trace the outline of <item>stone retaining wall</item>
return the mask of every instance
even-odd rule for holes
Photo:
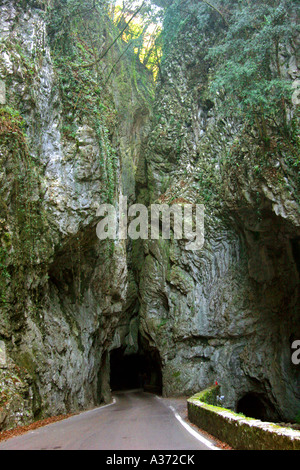
[[[300,450],[300,432],[289,428],[285,428],[274,424],[260,421],[252,418],[248,418],[241,415],[217,406],[210,404],[204,402],[205,397],[215,396],[218,389],[213,387],[188,399],[188,417],[191,422],[207,432],[231,446],[237,450]]]

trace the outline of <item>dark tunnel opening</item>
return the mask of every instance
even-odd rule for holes
[[[162,394],[162,378],[160,358],[158,352],[154,351],[144,353],[144,352],[129,355],[125,353],[125,348],[121,347],[110,352],[110,386],[112,391],[117,391],[135,389],[142,389],[145,391],[153,393]]]
[[[295,261],[295,263],[300,277],[300,238],[292,240],[291,240],[293,256]]]
[[[258,419],[262,421],[266,421],[275,422],[280,418],[278,414],[273,406],[266,397],[263,396],[263,394],[252,392],[245,394],[238,402],[237,405],[237,412],[241,413],[247,417]]]

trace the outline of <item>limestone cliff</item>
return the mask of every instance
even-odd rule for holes
[[[117,202],[119,193],[126,194],[131,200],[135,198],[134,172],[147,121],[148,109],[136,90],[131,76],[125,77],[122,68],[99,98],[99,87],[104,86],[96,73],[85,73],[68,66],[69,55],[55,49],[48,30],[49,16],[42,5],[32,2],[2,1],[0,26],[1,46],[0,75],[6,86],[6,105],[1,110],[1,298],[0,337],[5,342],[7,367],[22,380],[27,380],[23,399],[28,401],[24,419],[63,413],[70,410],[84,409],[110,399],[108,349],[123,343],[133,350],[137,349],[137,287],[129,266],[131,257],[125,243],[100,243],[96,235],[97,209],[103,202]],[[113,27],[106,18],[97,18],[100,31],[110,41]],[[11,398],[19,395],[6,390],[4,378],[2,402],[8,409]],[[110,69],[116,58],[110,56],[100,67]],[[9,409],[3,416],[3,426],[12,425]],[[151,88],[151,79],[144,68],[141,73]],[[61,74],[68,74],[71,81],[66,84]],[[90,94],[82,96],[81,86]],[[122,67],[129,67],[130,62],[123,62]]]
[[[274,135],[270,150],[265,152],[255,138],[255,131],[246,133],[242,121],[219,118],[222,100],[211,101],[208,92],[211,72],[205,56],[225,24],[216,11],[212,11],[204,25],[191,18],[185,22],[186,10],[182,13],[177,2],[166,2],[177,5],[182,27],[169,42],[167,54],[163,62],[161,80],[157,92],[147,153],[147,172],[150,201],[172,202],[180,200],[205,204],[205,244],[202,251],[193,253],[185,250],[185,242],[149,241],[144,246],[144,264],[140,273],[141,331],[152,339],[162,357],[164,376],[164,393],[169,394],[188,394],[217,381],[222,385],[225,406],[236,409],[240,399],[247,395],[258,397],[265,410],[265,419],[294,418],[299,408],[300,369],[291,363],[291,342],[299,336],[299,238],[300,232],[299,203],[299,181],[297,173],[288,163],[291,148]],[[280,59],[281,72],[295,83],[299,77],[297,58],[293,53],[285,50]],[[166,21],[174,21],[175,8],[166,14]]]

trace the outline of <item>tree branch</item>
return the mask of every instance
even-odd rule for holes
[[[130,42],[129,42],[127,46],[112,67],[104,84],[104,88],[105,88],[116,66],[124,55],[129,48],[133,43],[132,41]]]
[[[123,34],[128,27],[131,22],[134,18],[141,10],[145,4],[145,0],[140,7],[133,14],[128,22],[122,30],[105,51],[92,63],[84,65],[78,65],[75,67],[80,68],[88,68],[92,67],[98,63],[106,56],[109,51],[117,41]]]
[[[227,26],[229,26],[229,24],[224,16],[220,10],[216,7],[206,0],[201,0],[202,2],[206,4],[213,9],[220,15]]]

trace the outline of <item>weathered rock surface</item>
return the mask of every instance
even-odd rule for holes
[[[285,156],[274,150],[266,167],[255,160],[256,148],[253,140],[246,139],[238,123],[219,121],[217,108],[223,103],[210,103],[205,96],[209,76],[201,60],[213,35],[199,43],[196,27],[191,24],[183,28],[164,63],[162,79],[157,94],[153,123],[147,153],[147,174],[151,201],[171,202],[182,200],[206,204],[205,244],[201,252],[186,251],[183,241],[148,242],[144,246],[145,261],[140,273],[141,331],[151,338],[161,355],[164,374],[164,394],[169,395],[191,394],[196,390],[201,390],[217,380],[222,386],[225,406],[235,409],[239,400],[249,393],[256,393],[264,404],[270,420],[280,416],[297,416],[300,403],[300,369],[291,363],[291,341],[299,336],[299,237],[300,233],[299,190],[297,177],[285,162]],[[293,81],[299,74],[295,58],[290,57],[289,63],[294,64],[290,77]]]
[[[1,216],[1,237],[6,275],[1,286],[7,295],[1,306],[0,336],[5,342],[7,356],[32,377],[34,398],[30,412],[33,416],[60,414],[76,409],[86,409],[110,398],[108,350],[121,344],[137,350],[136,317],[137,286],[128,266],[130,256],[124,242],[100,243],[96,235],[97,209],[105,200],[103,195],[106,190],[98,140],[91,123],[85,118],[78,123],[74,139],[65,138],[62,132],[64,121],[61,99],[58,90],[58,79],[48,41],[44,12],[36,6],[25,6],[19,1],[2,1],[1,6],[0,35],[2,40],[1,51],[0,74],[6,82],[8,113],[21,102],[21,113],[24,121],[35,179],[28,182],[26,160],[18,169],[16,178],[11,168],[12,156],[4,142],[1,148],[1,200],[7,209]],[[133,170],[143,138],[143,129],[147,120],[147,110],[138,111],[141,105],[130,88],[130,102],[122,100],[117,92],[115,96],[116,102],[128,116],[128,121],[120,121],[111,139],[115,142],[118,152],[118,166],[124,166],[124,171],[118,170],[115,194],[123,193],[134,199],[135,193]],[[23,177],[33,188],[30,198],[41,202],[38,210],[43,222],[41,246],[30,247],[30,266],[26,265],[24,245],[15,257],[16,248],[10,240],[19,229],[14,223],[14,180]],[[13,421],[6,419],[2,426],[11,426]],[[13,404],[14,411],[26,405]],[[19,270],[24,274],[15,282]]]

